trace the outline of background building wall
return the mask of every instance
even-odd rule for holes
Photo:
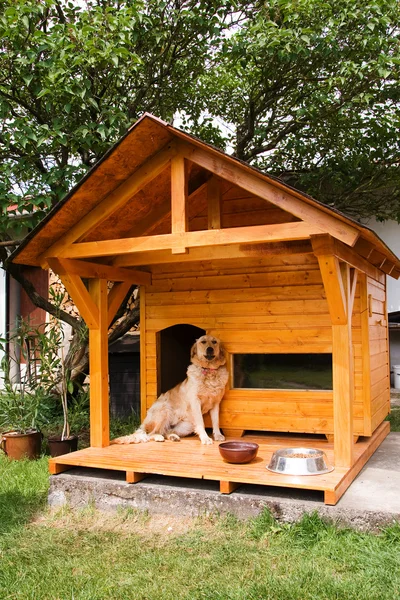
[[[379,222],[375,219],[371,219],[365,224],[379,235],[379,236],[394,253],[400,258],[400,224],[395,221],[391,221]],[[387,277],[387,304],[388,312],[400,311],[400,279],[396,280],[391,277]]]

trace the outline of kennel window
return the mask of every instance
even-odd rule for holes
[[[307,390],[332,390],[333,386],[332,379],[332,354],[233,354],[233,388],[241,388]]]

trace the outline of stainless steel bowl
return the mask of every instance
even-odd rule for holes
[[[278,450],[273,454],[267,469],[272,472],[290,475],[316,475],[331,472],[335,468],[330,466],[327,460],[326,454],[321,450],[314,448],[294,447],[296,448],[286,448]]]

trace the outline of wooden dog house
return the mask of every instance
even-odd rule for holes
[[[386,303],[386,276],[400,277],[400,261],[371,230],[327,206],[146,113],[24,241],[12,258],[14,262],[51,268],[58,273],[89,327],[91,448],[49,461],[52,474],[76,465],[126,471],[128,481],[134,482],[151,473],[220,480],[222,492],[231,492],[239,482],[323,490],[326,503],[335,503],[388,433],[390,424],[384,420],[390,409],[390,395]],[[257,461],[248,465],[229,465],[220,460],[217,445],[202,447],[197,439],[127,446],[110,445],[107,339],[108,325],[132,284],[140,284],[141,320],[141,407],[142,418],[161,390],[161,341],[163,333],[178,325],[197,327],[219,337],[227,349],[232,376],[221,405],[221,426],[227,436],[238,436],[250,430],[261,445]],[[322,354],[326,359],[332,383],[325,385],[279,386],[251,382],[234,374],[248,358],[256,356],[262,372],[271,356],[280,365],[307,356],[312,365]],[[271,474],[265,468],[274,449],[299,443],[323,448],[336,467],[331,474],[300,478]],[[320,434],[320,438],[304,439],[301,434]],[[107,296],[107,280],[115,282]]]

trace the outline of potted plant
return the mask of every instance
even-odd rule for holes
[[[7,388],[0,393],[0,428],[3,432],[1,436],[0,448],[4,451],[9,458],[16,459],[26,458],[33,459],[38,458],[41,453],[41,444],[43,436],[40,430],[41,425],[46,422],[49,409],[49,399],[44,396],[39,390],[21,392],[18,390]]]
[[[16,458],[26,456],[34,458],[40,455],[42,436],[39,428],[49,421],[48,416],[54,412],[56,398],[61,394],[64,419],[64,426],[61,436],[52,440],[49,445],[53,456],[62,454],[77,448],[77,437],[70,435],[68,420],[67,395],[68,382],[62,346],[63,338],[62,326],[56,318],[42,325],[33,327],[29,322],[21,320],[17,328],[9,336],[7,352],[3,361],[4,392],[0,392],[0,431],[6,431],[2,434],[1,447],[9,457]],[[6,340],[0,340],[0,348],[6,351]],[[61,440],[61,445],[56,443]]]
[[[47,421],[51,405],[51,400],[38,375],[34,357],[36,356],[33,343],[34,335],[32,329],[28,323],[22,322],[11,337],[12,343],[12,353],[6,354],[2,361],[3,381],[3,388],[0,393],[0,447],[10,458],[17,459],[25,457],[33,459],[40,457],[42,436],[40,428]],[[0,339],[0,349],[5,350],[6,340]]]
[[[47,438],[50,454],[53,458],[77,450],[78,442],[78,435],[71,435],[68,406],[68,395],[71,399],[74,392],[74,384],[71,378],[71,370],[68,366],[64,351],[64,337],[61,320],[52,317],[45,332],[39,334],[39,340],[41,351],[41,355],[42,371],[46,372],[53,392],[61,401],[63,416],[63,422],[61,434],[56,435],[52,435]],[[52,297],[53,303],[60,307],[64,298],[64,292],[57,293],[52,287],[49,292]],[[80,345],[83,338],[79,337],[74,343]]]
[[[63,412],[63,426],[61,435],[57,436],[52,436],[47,439],[50,453],[51,457],[54,457],[69,453],[77,450],[78,444],[78,435],[71,435],[68,414],[68,393],[73,393],[73,384],[69,377],[69,370],[65,367],[64,350],[61,346],[60,374],[59,389]]]

